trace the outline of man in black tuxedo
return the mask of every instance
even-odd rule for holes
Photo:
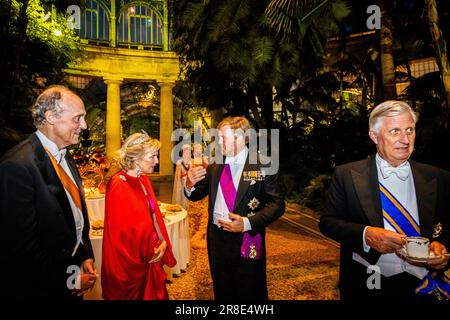
[[[411,154],[414,150],[416,115],[409,105],[400,101],[386,101],[373,109],[369,121],[369,136],[376,145],[377,154],[366,159],[336,167],[328,197],[328,201],[320,220],[320,228],[323,234],[341,243],[340,286],[341,300],[378,299],[390,300],[424,298],[429,296],[416,294],[415,290],[432,271],[446,270],[449,258],[444,256],[418,265],[413,265],[418,261],[404,260],[395,253],[404,246],[407,236],[420,236],[429,238],[431,242],[430,251],[437,255],[445,254],[449,245],[450,187],[450,174],[443,170],[424,164],[409,160]]]
[[[0,268],[2,276],[2,284],[1,295],[9,299],[77,299],[93,286],[96,278],[96,272],[93,265],[94,258],[89,236],[89,221],[83,195],[81,179],[74,162],[66,148],[70,145],[79,143],[80,134],[87,126],[85,120],[86,113],[82,100],[74,93],[64,86],[52,86],[45,90],[37,99],[32,111],[33,120],[37,131],[24,141],[7,152],[0,161],[0,218],[2,230],[0,234]]]
[[[280,217],[284,212],[285,207],[283,198],[279,190],[277,174],[267,175],[259,157],[256,163],[251,163],[250,151],[246,144],[245,131],[251,128],[248,120],[243,117],[230,117],[225,119],[218,125],[219,135],[219,143],[225,156],[223,164],[213,163],[205,169],[201,166],[189,169],[185,189],[186,196],[192,201],[198,201],[209,195],[207,238],[208,255],[213,282],[215,299],[222,301],[226,300],[247,301],[268,299],[266,273],[265,227]]]

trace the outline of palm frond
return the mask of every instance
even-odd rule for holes
[[[271,0],[266,8],[265,13],[270,22],[270,25],[276,32],[284,37],[298,37],[301,43],[306,30],[313,21],[321,20],[326,22],[334,20],[339,21],[350,14],[350,8],[344,0]]]
[[[274,49],[274,45],[273,40],[267,37],[262,37],[255,40],[255,44],[252,51],[252,56],[254,60],[257,65],[262,65],[267,63],[272,60]]]
[[[231,33],[232,34],[237,34],[241,29],[240,25],[243,20],[250,14],[250,6],[248,1],[236,0],[232,0],[221,3],[220,7],[214,12],[214,16],[210,20],[207,25],[208,35],[211,41],[217,41],[225,34]]]

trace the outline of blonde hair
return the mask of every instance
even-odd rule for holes
[[[128,137],[119,151],[119,164],[122,169],[127,170],[135,168],[134,161],[138,160],[144,157],[145,154],[151,151],[155,151],[160,150],[161,144],[157,139],[151,138],[148,134],[144,132],[145,133],[134,133]]]
[[[247,130],[251,129],[252,127],[248,120],[245,117],[241,116],[237,116],[233,117],[227,117],[225,118],[218,124],[217,129],[220,129],[219,130],[223,127],[227,125],[228,126],[234,131],[235,137],[240,136],[244,136],[245,140],[245,144],[249,142],[249,138],[248,133],[246,134]]]
[[[395,100],[388,100],[376,106],[372,111],[369,118],[369,131],[372,131],[378,134],[379,130],[381,126],[381,122],[382,118],[387,117],[392,117],[400,115],[406,113],[410,113],[415,124],[418,120],[418,116],[413,110],[406,102]]]
[[[230,126],[231,129],[236,130],[240,129],[241,130],[245,132],[247,130],[251,128],[251,126],[248,120],[244,117],[240,116],[235,116],[237,117],[227,117],[222,120],[218,125],[217,128],[219,129],[224,126],[226,125]]]

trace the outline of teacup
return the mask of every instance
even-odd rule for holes
[[[406,245],[405,245],[408,256],[416,258],[428,258],[429,256],[429,248],[430,242],[428,238],[422,237],[410,237],[406,238]]]

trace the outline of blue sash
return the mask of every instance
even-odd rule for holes
[[[422,283],[415,289],[416,293],[429,294],[433,294],[433,293],[437,296],[438,300],[450,300],[450,278],[446,276],[443,271],[439,272],[430,272],[422,279]]]
[[[411,214],[407,210],[383,185],[384,184],[379,183],[380,192],[382,207],[383,214],[383,218],[399,233],[403,234],[407,236],[420,236],[420,230],[419,223],[415,221]]]
[[[420,236],[420,229],[419,225],[411,215],[391,193],[380,183],[379,183],[383,214],[383,218],[399,233],[409,236]],[[415,290],[416,293],[427,294],[434,294],[441,300],[450,300],[450,279],[442,272],[434,272],[429,272],[422,280],[420,285]]]

